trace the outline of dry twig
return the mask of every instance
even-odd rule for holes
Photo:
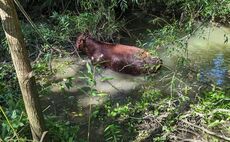
[[[227,141],[230,141],[230,138],[222,135],[220,135],[216,133],[204,128],[191,123],[187,121],[181,120],[182,122],[194,127],[201,130],[206,133],[210,135],[214,136]]]

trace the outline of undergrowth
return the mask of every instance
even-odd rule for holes
[[[44,19],[34,20],[36,27],[32,27],[29,23],[21,19],[21,26],[32,63],[38,85],[40,96],[45,96],[50,93],[49,88],[51,84],[48,79],[56,72],[52,68],[51,62],[52,58],[57,57],[70,56],[70,51],[74,51],[74,46],[77,35],[81,32],[90,32],[98,39],[110,41],[116,37],[120,31],[124,32],[125,24],[125,20],[122,16],[130,7],[139,9],[151,13],[154,6],[157,5],[156,9],[160,7],[161,11],[152,19],[148,21],[154,25],[161,25],[156,30],[148,30],[148,34],[152,41],[148,45],[153,53],[156,47],[174,45],[186,52],[187,41],[193,34],[197,27],[196,22],[201,21],[202,23],[213,22],[219,22],[225,24],[229,24],[230,3],[226,0],[202,0],[196,1],[186,0],[168,1],[170,0],[158,1],[142,1],[134,0],[130,1],[124,0],[115,1],[113,0],[109,3],[101,0],[97,1],[80,1],[73,4],[71,0],[65,1],[59,0],[39,1],[27,0],[22,2],[26,8],[30,9],[28,5],[32,5],[34,11],[45,15]],[[104,124],[104,140],[116,142],[123,141],[139,141],[143,140],[158,141],[175,141],[184,140],[185,136],[194,137],[200,140],[211,141],[219,141],[223,140],[223,136],[230,137],[230,126],[229,122],[230,116],[230,99],[229,92],[212,88],[200,93],[196,97],[196,101],[192,101],[187,94],[189,87],[184,89],[180,95],[167,95],[160,91],[145,85],[139,92],[135,92],[135,98],[132,96],[127,98],[122,103],[118,102],[108,101],[100,108],[91,110],[87,123],[93,125],[96,120]],[[0,141],[28,141],[31,139],[29,126],[22,99],[14,70],[11,62],[6,40],[1,27],[0,32],[1,45],[0,43],[0,86]],[[83,141],[88,138],[83,138],[77,137],[80,129],[78,124],[75,124],[70,121],[64,121],[51,114],[46,116],[46,120],[50,135],[53,141]],[[87,66],[87,73],[82,72],[81,77],[90,89],[86,92],[92,96],[105,95],[98,92],[94,88],[96,84],[92,67],[89,63]],[[71,78],[67,78],[60,88],[70,88],[72,84]],[[139,45],[145,45],[143,41],[139,41]],[[178,50],[175,48],[169,48],[170,51]],[[44,8],[47,12],[41,12]],[[174,90],[179,90],[179,88],[174,88]]]
[[[112,141],[116,141],[117,138],[120,141],[175,141],[186,139],[188,134],[195,140],[202,140],[206,141],[213,140],[220,141],[226,139],[221,139],[222,136],[229,136],[230,131],[229,118],[230,120],[229,111],[229,95],[226,95],[223,91],[217,90],[200,94],[198,101],[191,103],[189,98],[185,101],[178,102],[177,96],[166,96],[154,89],[152,90],[144,91],[144,93],[139,92],[139,99],[127,98],[125,102],[121,103],[116,102],[113,103],[109,102],[99,110],[101,111],[98,115],[98,119],[104,121],[106,126],[104,134],[105,140]],[[114,130],[109,130],[114,126]],[[188,107],[186,103],[190,104]],[[119,134],[123,132],[123,135]]]

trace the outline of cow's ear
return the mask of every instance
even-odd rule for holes
[[[87,30],[84,32],[84,36],[86,36],[86,38],[89,34],[89,30]]]

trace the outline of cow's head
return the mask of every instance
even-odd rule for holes
[[[76,46],[75,44],[77,50],[84,50],[85,45],[85,41],[88,36],[85,34],[80,34],[77,38],[76,42]]]

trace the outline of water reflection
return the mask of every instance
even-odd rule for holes
[[[216,85],[221,86],[225,83],[225,77],[227,76],[227,72],[228,70],[225,65],[224,63],[225,59],[224,61],[224,55],[222,54],[217,54],[213,60],[212,59],[212,63],[211,68],[206,69],[202,71],[201,71],[200,75],[201,73],[201,81],[205,82],[209,80],[213,81]]]

